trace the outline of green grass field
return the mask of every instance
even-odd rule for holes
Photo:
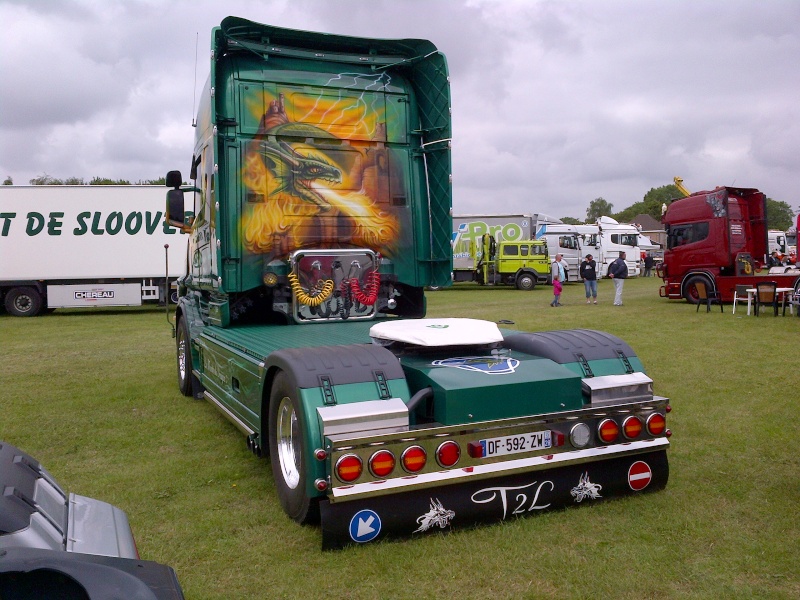
[[[634,348],[655,383],[655,393],[671,398],[670,483],[662,492],[569,509],[484,527],[322,553],[319,528],[298,526],[283,515],[277,501],[268,460],[258,460],[246,450],[244,437],[206,402],[183,398],[176,387],[174,340],[163,310],[145,308],[97,311],[61,310],[32,320],[0,315],[3,366],[0,370],[0,439],[19,446],[42,462],[65,489],[111,502],[128,512],[142,558],[167,563],[175,569],[188,599],[307,598],[782,598],[800,598],[800,478],[797,359],[800,348],[800,317],[746,316],[744,307],[695,311],[694,305],[658,298],[659,279],[627,280],[623,307],[612,307],[612,283],[600,281],[600,305],[586,305],[581,284],[566,284],[561,308],[549,308],[553,289],[541,286],[531,292],[464,285],[428,294],[429,315],[513,320],[519,330],[594,328],[620,336]]]

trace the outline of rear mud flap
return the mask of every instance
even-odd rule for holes
[[[387,538],[418,536],[427,533],[471,526],[480,523],[495,522],[573,505],[584,505],[611,498],[661,490],[667,485],[669,470],[666,449],[655,452],[533,472],[357,500],[333,503],[326,500],[321,502],[322,544],[323,550],[338,549],[350,544],[365,543]]]

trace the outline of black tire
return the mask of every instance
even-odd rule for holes
[[[43,306],[43,300],[41,295],[35,288],[29,287],[12,288],[6,295],[4,304],[7,312],[13,316],[24,317],[30,317],[39,315]]]
[[[193,396],[192,381],[192,377],[193,365],[189,334],[185,319],[181,318],[178,322],[176,334],[176,350],[177,364],[178,384],[181,392],[185,397]]]
[[[289,374],[283,371],[278,373],[274,380],[270,396],[269,421],[269,449],[274,480],[279,500],[284,511],[289,517],[301,524],[311,523],[319,521],[319,511],[318,498],[307,496],[305,489],[307,462],[311,457],[304,452],[304,430],[303,423],[304,415],[298,410],[297,387]]]
[[[529,291],[534,289],[536,285],[536,278],[532,275],[528,273],[523,273],[517,277],[516,282],[516,288],[519,290]]]
[[[707,277],[700,275],[696,275],[689,278],[683,286],[683,296],[689,303],[695,305],[699,303],[699,295],[696,288],[696,283],[700,282],[705,284],[706,287],[709,292],[713,290],[713,284]]]

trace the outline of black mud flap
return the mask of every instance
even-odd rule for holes
[[[616,497],[661,490],[666,486],[669,472],[666,450],[539,471],[370,498],[333,503],[326,500],[321,503],[322,543],[323,550],[338,549],[350,544],[370,542],[387,538],[416,536],[459,527],[469,527],[479,523],[495,522],[568,506],[578,506]]]

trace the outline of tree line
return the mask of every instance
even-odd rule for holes
[[[675,185],[671,184],[656,188],[651,188],[644,196],[642,200],[618,212],[613,212],[613,204],[601,197],[592,200],[586,210],[586,223],[594,223],[600,216],[609,216],[622,223],[632,222],[637,215],[645,214],[660,222],[663,208],[674,200],[684,196]],[[795,211],[788,203],[767,198],[766,203],[767,222],[768,228],[784,231],[793,226]],[[571,217],[562,217],[561,219],[564,223],[575,224],[583,224],[581,220]]]
[[[123,179],[116,180],[108,178],[96,177],[87,182],[84,178],[72,177],[61,179],[45,174],[29,180],[29,185],[165,185],[165,177],[151,180],[141,180],[134,182]],[[13,180],[11,176],[7,176],[1,185],[14,185]]]

